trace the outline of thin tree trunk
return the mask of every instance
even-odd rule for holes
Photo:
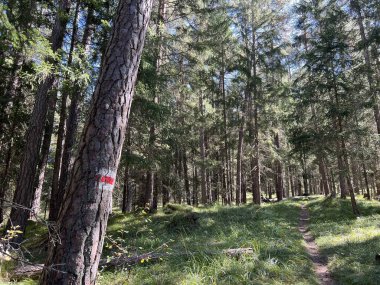
[[[200,127],[200,131],[199,140],[200,146],[201,166],[200,172],[201,176],[201,201],[203,205],[207,204],[207,196],[206,181],[206,177],[205,156],[205,133],[203,125]],[[199,107],[201,114],[202,118],[203,116],[203,94],[201,94],[199,98]]]
[[[276,167],[275,182],[276,190],[277,200],[280,201],[283,199],[283,176],[282,165],[280,159],[277,159],[275,163]],[[277,150],[279,153],[280,149],[280,142],[278,133],[276,133],[274,138],[274,142]]]
[[[0,188],[0,222],[1,224],[4,220],[4,201],[9,185],[9,175],[11,164],[13,153],[13,138],[10,138],[7,145],[8,146],[5,159],[4,169],[2,175],[1,173]],[[13,125],[14,127],[14,122]]]
[[[87,122],[82,135],[79,148],[63,203],[57,221],[57,231],[60,236],[60,242],[50,247],[47,261],[39,284],[95,284],[110,208],[109,207],[125,135],[140,59],[153,1],[132,0],[119,2],[109,44],[103,60]],[[52,266],[60,271],[48,269]]]
[[[61,202],[63,197],[60,197],[59,192],[59,184],[61,169],[62,162],[63,146],[65,134],[66,112],[67,108],[68,90],[64,88],[62,93],[61,100],[60,117],[57,136],[56,150],[55,155],[53,172],[52,185],[50,204],[49,211],[49,221],[56,221]],[[72,64],[73,54],[76,41],[77,31],[77,23],[79,11],[79,5],[80,1],[77,1],[74,17],[71,38],[71,42],[68,56],[67,65],[69,68]]]
[[[187,157],[186,150],[183,150],[183,163],[184,177],[184,181],[186,197],[186,201],[188,205],[191,205],[190,186],[188,174],[188,170]]]
[[[367,199],[370,200],[371,200],[371,196],[370,191],[368,179],[367,170],[364,162],[362,162],[362,166],[364,175],[365,184],[367,192]]]
[[[236,204],[239,205],[242,203],[242,169],[243,149],[244,131],[245,119],[244,110],[242,110],[242,113],[239,130],[237,158],[237,162],[236,181]]]
[[[79,115],[80,111],[79,108],[79,104],[82,98],[82,94],[84,90],[76,81],[72,92],[71,101],[69,108],[68,117],[66,121],[66,134],[62,154],[62,158],[61,162],[59,179],[58,191],[53,199],[55,200],[54,209],[57,213],[52,214],[52,218],[57,217],[59,209],[61,205],[65,191],[69,173],[71,164],[73,150],[76,143],[77,132],[78,128]],[[81,44],[85,52],[88,56],[94,29],[94,12],[93,7],[90,6],[88,9],[87,17]]]
[[[43,186],[45,179],[45,173],[49,155],[51,140],[53,132],[54,126],[54,118],[56,106],[56,96],[53,96],[51,99],[45,130],[42,146],[41,145],[40,160],[38,166],[38,168],[35,185],[35,191],[32,206],[31,218],[33,218],[39,214],[40,210],[40,206]]]
[[[318,162],[319,172],[321,176],[322,187],[323,193],[326,196],[328,196],[330,191],[329,192],[329,187],[324,164],[323,159],[320,155],[318,158]]]
[[[261,203],[261,191],[260,186],[261,188],[260,179],[260,170],[259,149],[259,145],[258,116],[257,95],[254,95],[255,99],[254,118],[254,156],[252,160],[252,164],[253,182],[252,186],[253,194],[253,202],[256,204],[260,205]],[[256,78],[256,68],[254,64],[254,78]],[[257,94],[257,91],[254,91],[254,94]],[[253,89],[256,89],[255,85]]]
[[[133,192],[129,184],[129,179],[130,179],[128,162],[127,161],[124,172],[123,191],[122,210],[123,213],[131,212],[132,211],[133,201]]]
[[[159,0],[158,7],[158,20],[156,24],[156,31],[158,39],[158,44],[156,48],[156,53],[155,68],[156,76],[154,90],[154,96],[153,100],[155,104],[158,104],[159,100],[157,89],[158,78],[160,74],[163,53],[162,38],[162,33],[161,28],[165,23],[166,8],[166,4],[165,0]],[[149,208],[152,208],[153,202],[153,194],[156,187],[155,182],[155,178],[156,174],[154,169],[149,169],[147,173],[148,181],[146,190],[145,195],[145,205],[149,205]],[[154,147],[156,138],[156,129],[155,124],[156,123],[152,122],[150,127],[149,142],[149,153],[152,159],[154,151]]]

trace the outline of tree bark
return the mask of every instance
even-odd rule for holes
[[[66,113],[67,107],[68,92],[67,87],[63,89],[61,99],[60,117],[57,136],[56,150],[55,155],[53,171],[52,186],[50,202],[49,213],[49,221],[56,221],[62,197],[59,197],[59,182],[61,170],[63,149],[63,146],[65,135]],[[77,23],[79,11],[79,5],[80,1],[78,1],[76,5],[74,17],[72,30],[70,47],[68,57],[67,66],[71,67],[72,63],[73,54],[76,41],[77,29]]]
[[[66,133],[62,152],[62,156],[60,170],[58,190],[53,199],[55,200],[54,209],[50,209],[50,211],[56,211],[51,217],[54,221],[56,218],[64,195],[71,164],[73,150],[76,143],[79,117],[79,105],[83,97],[84,88],[79,85],[76,81],[72,91],[71,102],[69,108],[68,116],[66,122]],[[94,12],[93,7],[89,6],[87,16],[85,27],[81,44],[86,54],[88,55],[92,38],[94,31]]]
[[[54,126],[54,118],[56,106],[56,96],[52,96],[50,104],[49,111],[47,117],[47,121],[45,127],[45,131],[40,153],[40,159],[38,164],[38,168],[35,185],[35,191],[32,206],[31,218],[33,218],[40,213],[40,206],[43,187],[43,184],[45,180],[45,173],[49,155],[51,140],[53,132]]]
[[[329,190],[328,180],[326,175],[324,163],[323,159],[320,155],[318,158],[318,162],[319,172],[321,176],[322,186],[323,192],[325,196],[328,196],[330,191]]]
[[[200,127],[199,142],[200,146],[201,166],[200,173],[201,171],[201,201],[203,205],[207,204],[207,191],[206,186],[207,188],[206,181],[206,175],[205,158],[206,154],[205,153],[205,133],[203,125]],[[203,94],[201,94],[199,98],[199,107],[202,118],[203,118]]]
[[[159,0],[158,7],[158,17],[156,25],[156,30],[158,41],[156,49],[155,60],[155,72],[154,91],[154,96],[153,100],[156,105],[159,101],[158,90],[158,78],[160,74],[161,70],[162,58],[163,54],[162,39],[162,35],[161,26],[163,26],[165,22],[166,8],[166,4],[165,0]],[[155,182],[156,178],[155,170],[151,167],[147,172],[148,181],[146,190],[145,191],[145,205],[150,206],[148,207],[152,209],[154,192],[156,188]],[[152,122],[150,127],[149,142],[149,147],[148,145],[150,159],[152,159],[156,137],[156,127],[154,122]]]
[[[9,230],[13,226],[18,225],[23,233],[16,237],[14,241],[17,245],[23,238],[28,218],[30,214],[29,210],[31,206],[34,194],[34,189],[33,189],[39,156],[39,152],[44,129],[45,122],[48,109],[49,93],[56,80],[54,73],[47,76],[39,86],[36,94],[36,98],[29,123],[29,127],[26,133],[25,140],[24,155],[20,167],[19,175],[13,202],[26,208],[12,207],[10,218],[7,225],[6,230]],[[58,9],[50,40],[52,51],[55,52],[62,47],[71,1],[69,0],[60,0]]]
[[[9,175],[11,164],[13,153],[13,138],[12,138],[8,141],[7,145],[7,149],[6,153],[4,169],[2,173],[1,172],[0,191],[0,222],[1,224],[4,220],[4,201],[9,184]],[[13,125],[14,127],[14,122]]]
[[[110,208],[109,202],[111,198],[125,135],[140,59],[153,1],[130,0],[119,2],[110,41],[103,60],[99,77],[95,89],[88,119],[84,129],[68,186],[57,222],[57,227],[60,238],[60,243],[50,247],[46,267],[41,278],[40,284],[95,284]],[[59,270],[49,270],[50,265]]]
[[[183,151],[183,161],[182,159],[183,164],[184,178],[184,182],[186,197],[186,201],[188,205],[191,205],[190,185],[189,180],[188,171],[187,156],[185,148]]]
[[[280,201],[283,199],[283,174],[282,165],[280,159],[277,159],[275,164],[276,166],[276,173],[275,180],[277,200]],[[274,139],[275,145],[278,152],[280,151],[280,144],[279,135],[280,134],[276,133]]]
[[[236,181],[236,205],[240,205],[242,202],[242,167],[243,151],[244,131],[245,119],[244,110],[242,110],[242,114],[239,128],[238,143],[237,160]]]
[[[256,33],[255,26],[253,22],[255,17],[254,16],[253,7],[252,10],[252,60],[252,72],[253,94],[253,99],[254,109],[253,120],[254,128],[252,137],[253,141],[253,146],[254,152],[251,165],[251,171],[253,175],[252,183],[253,199],[254,204],[261,205],[260,172],[259,147],[259,136],[258,113],[258,99],[257,76],[257,63],[256,56],[257,58],[256,43]]]

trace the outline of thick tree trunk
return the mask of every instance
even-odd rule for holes
[[[49,93],[56,80],[55,74],[48,75],[39,86],[36,94],[36,98],[35,102],[29,123],[29,127],[26,133],[25,139],[24,154],[20,167],[19,175],[13,202],[26,208],[14,207],[12,208],[9,220],[6,229],[7,231],[12,226],[18,225],[23,233],[13,240],[17,243],[22,240],[30,213],[31,204],[33,200],[34,192],[33,188],[36,174],[40,148],[48,109]],[[71,0],[60,0],[58,9],[50,40],[52,51],[56,52],[62,46],[69,12],[71,4]]]
[[[98,81],[95,89],[88,119],[84,129],[68,186],[57,222],[57,231],[60,236],[60,243],[50,247],[45,269],[41,278],[40,284],[95,284],[110,208],[110,201],[114,185],[127,125],[140,59],[153,1],[131,0],[129,1],[120,1],[116,14],[111,38],[103,60]],[[48,269],[52,266],[59,271]]]

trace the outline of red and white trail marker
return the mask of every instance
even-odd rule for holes
[[[106,169],[103,169],[96,175],[96,179],[98,183],[99,190],[113,191],[114,186],[116,177],[116,173],[117,172]]]

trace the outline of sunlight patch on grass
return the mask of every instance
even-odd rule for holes
[[[352,213],[350,202],[349,200],[334,199],[328,198],[327,199],[319,198],[319,199],[309,202],[308,206],[311,214],[310,229],[315,238],[321,250],[329,259],[328,265],[332,275],[339,283],[348,285],[352,284],[375,285],[379,285],[380,275],[380,267],[375,258],[375,254],[380,252],[380,203],[376,201],[367,201],[362,199],[358,199],[358,205],[362,214],[359,218],[355,217]]]

